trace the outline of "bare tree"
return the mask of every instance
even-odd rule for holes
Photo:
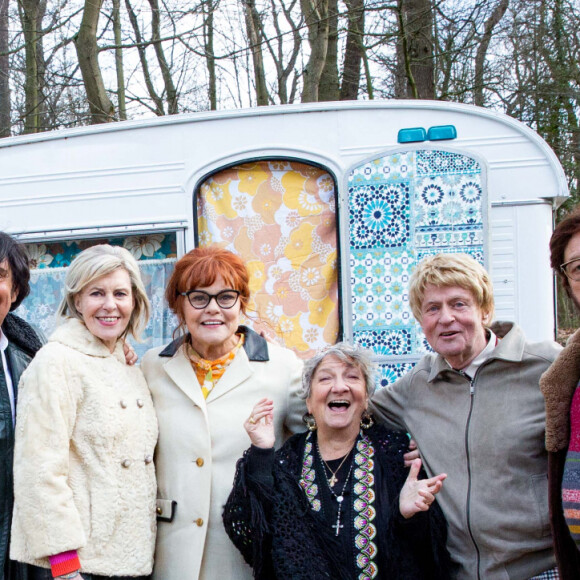
[[[484,30],[480,43],[478,47],[475,59],[474,88],[474,101],[476,105],[484,106],[484,66],[487,52],[492,36],[494,28],[497,26],[503,17],[509,5],[509,0],[500,0],[491,14],[485,23]]]
[[[19,0],[18,4],[24,39],[26,69],[25,78],[25,114],[24,133],[35,133],[42,130],[42,110],[44,78],[44,62],[42,38],[42,22],[46,8],[46,0]]]
[[[396,96],[400,98],[430,99],[435,98],[433,40],[433,14],[430,0],[397,0],[397,13],[399,28],[399,41],[397,45],[398,71],[398,80],[396,84]]]
[[[335,101],[340,99],[340,85],[338,73],[338,42],[339,38],[338,25],[339,16],[338,5],[338,0],[328,0],[328,38],[326,56],[319,84],[318,97],[318,101]]]
[[[352,100],[357,99],[359,90],[361,71],[361,65],[365,56],[364,37],[364,29],[365,17],[364,0],[346,0],[348,24],[348,28],[346,42],[340,98],[342,100]]]
[[[177,91],[172,76],[171,70],[166,58],[161,40],[160,23],[160,14],[158,0],[148,0],[152,11],[152,41],[155,51],[163,80],[165,89],[166,100],[169,114],[178,114],[178,102]]]
[[[11,132],[11,113],[10,90],[10,69],[9,46],[9,0],[0,0],[0,137],[10,136]]]
[[[262,52],[261,17],[257,9],[255,0],[243,0],[243,4],[247,33],[249,41],[253,64],[256,95],[256,101],[258,106],[269,105],[269,97],[266,82],[266,75],[263,56]]]
[[[304,69],[303,74],[302,102],[313,102],[318,101],[318,94],[320,81],[325,64],[328,46],[329,22],[329,0],[301,0],[301,8],[308,30],[308,40],[310,48],[310,57]]]
[[[79,65],[89,104],[90,112],[90,123],[95,124],[109,122],[114,120],[114,106],[107,94],[98,60],[97,31],[102,0],[85,0],[82,20],[78,34],[75,39],[75,44]]]

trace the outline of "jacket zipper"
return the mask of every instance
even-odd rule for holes
[[[467,462],[468,484],[466,508],[467,526],[469,534],[475,548],[476,553],[477,575],[477,579],[481,580],[480,569],[480,551],[474,537],[471,525],[470,511],[471,493],[471,474],[470,457],[468,436],[475,395],[474,383],[475,377],[472,379],[462,371],[458,371],[461,375],[469,380],[470,396],[470,406],[466,425],[465,436],[465,445]]]

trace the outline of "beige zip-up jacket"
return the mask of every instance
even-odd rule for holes
[[[376,392],[372,400],[373,412],[377,418],[397,427],[407,429],[416,440],[429,476],[444,472],[448,475],[437,498],[448,521],[448,549],[457,567],[455,578],[462,580],[524,580],[555,566],[548,512],[547,453],[544,446],[545,420],[544,400],[539,388],[539,378],[558,355],[560,348],[555,342],[528,343],[520,327],[507,322],[509,330],[488,359],[479,368],[472,380],[452,369],[440,355],[428,354],[406,375],[393,384]],[[494,331],[500,338],[503,334],[494,327]]]

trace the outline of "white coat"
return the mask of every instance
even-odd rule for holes
[[[287,434],[305,430],[301,418],[306,410],[305,402],[297,396],[301,381],[302,363],[291,351],[269,343],[250,329],[240,326],[239,331],[245,334],[244,347],[240,349],[220,380],[205,400],[197,378],[180,339],[163,349],[153,349],[144,356],[142,367],[154,400],[160,431],[156,455],[158,483],[158,509],[160,513],[153,580],[251,580],[252,571],[227,536],[222,521],[222,510],[233,485],[236,462],[251,444],[243,425],[255,403],[264,396],[274,400],[275,430],[277,444],[281,446]]]
[[[107,576],[138,576],[150,574],[155,538],[155,500],[156,486],[153,457],[157,435],[157,422],[151,398],[141,370],[125,364],[122,342],[118,341],[113,353],[77,319],[70,319],[59,327],[29,365],[20,380],[14,461],[15,500],[10,558],[46,568],[50,567],[47,557],[71,550],[77,550],[83,572]]]

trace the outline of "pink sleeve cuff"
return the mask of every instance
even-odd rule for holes
[[[80,563],[76,549],[58,554],[49,557],[53,577],[55,577],[73,572],[80,569]]]

